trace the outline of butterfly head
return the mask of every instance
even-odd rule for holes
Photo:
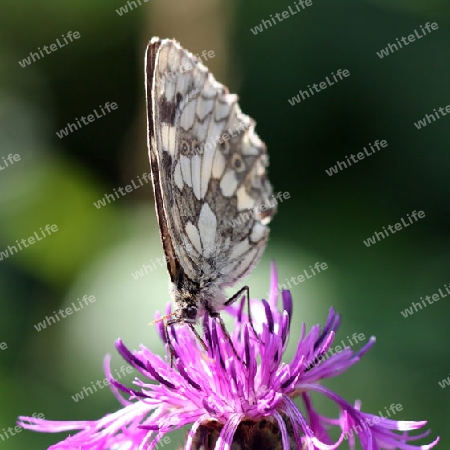
[[[199,299],[200,293],[200,285],[192,281],[185,275],[180,274],[171,286],[172,295],[176,308],[175,315],[178,321],[196,323],[197,319],[204,313],[199,314],[200,303]]]
[[[198,319],[204,316],[205,312],[214,313],[223,309],[226,298],[219,286],[212,280],[205,280],[193,281],[184,274],[177,278],[171,286],[172,297],[176,306],[176,310],[174,313],[178,321],[192,323],[196,323]]]
[[[191,304],[186,301],[186,302],[182,303],[178,311],[178,318],[185,322],[196,323],[198,311],[198,307],[194,304]]]

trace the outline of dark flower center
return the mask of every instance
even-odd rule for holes
[[[268,418],[257,421],[245,420],[240,423],[236,431],[232,441],[231,450],[283,450],[282,438],[280,429],[276,420]],[[221,431],[224,426],[217,421],[209,421],[199,426],[193,441],[193,450],[214,450]],[[290,450],[298,450],[290,421],[283,417],[290,439]]]

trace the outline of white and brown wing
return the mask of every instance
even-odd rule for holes
[[[153,38],[148,47],[146,59],[149,149],[159,224],[170,275],[173,282],[179,268],[193,281],[208,280],[222,286],[231,285],[248,273],[259,259],[265,246],[269,231],[267,225],[275,212],[272,189],[265,172],[268,163],[265,145],[254,132],[255,122],[240,111],[236,95],[230,94],[225,86],[217,82],[205,66],[175,41]]]

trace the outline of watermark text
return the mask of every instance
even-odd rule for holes
[[[391,404],[389,409],[385,407],[386,416],[385,417],[381,411],[378,412],[379,416],[373,415],[369,418],[364,418],[361,424],[355,425],[345,433],[345,440],[353,437],[356,432],[357,435],[361,433],[363,429],[367,429],[372,426],[377,424],[384,419],[388,418],[403,410],[403,406],[400,404]]]
[[[298,2],[294,2],[293,6],[289,5],[287,10],[280,13],[270,14],[270,19],[265,20],[263,19],[260,24],[249,30],[255,35],[262,32],[272,26],[302,11],[308,7],[312,5],[312,0],[299,0]]]
[[[58,38],[56,39],[56,43],[53,43],[48,46],[44,45],[42,50],[39,46],[36,52],[30,52],[29,56],[18,62],[21,67],[24,68],[32,64],[31,63],[41,59],[55,51],[67,45],[75,39],[79,39],[81,34],[77,31],[73,32],[70,31],[62,35],[62,39]],[[64,43],[60,42],[64,40]]]
[[[136,189],[137,189],[144,185],[143,180],[144,180],[146,185],[150,180],[150,176],[148,173],[144,173],[141,180],[141,176],[137,175],[137,181],[139,184],[137,185],[134,180],[131,180],[131,184],[126,185],[124,188],[120,187],[116,189],[113,189],[114,193],[112,194],[105,194],[103,198],[93,203],[96,208],[99,209],[109,203],[113,202],[117,199],[119,199],[121,195],[122,197]]]
[[[18,425],[17,425],[13,427],[8,427],[6,430],[4,427],[2,432],[0,432],[0,436],[1,442],[4,442],[11,437],[14,436],[19,433],[24,429]],[[45,418],[44,414],[40,413],[34,413],[33,412],[32,417],[39,419],[45,419]]]
[[[283,200],[287,200],[291,197],[289,192],[278,192],[277,194],[273,194],[268,200],[257,207],[253,208],[253,209],[241,212],[236,218],[227,223],[234,228],[241,225],[249,220],[254,218],[255,214],[260,214],[266,211],[268,211],[276,207],[279,202],[283,202]]]
[[[46,316],[44,321],[40,322],[34,326],[38,332],[42,330],[55,323],[71,315],[75,312],[79,311],[90,304],[94,303],[96,300],[95,296],[91,295],[90,296],[84,295],[82,299],[78,298],[77,300],[78,302],[77,306],[73,301],[70,306],[60,310],[57,312],[53,310],[53,315]]]
[[[338,344],[332,348],[331,347],[325,352],[318,355],[314,358],[303,363],[307,370],[310,370],[319,363],[324,361],[330,357],[341,352],[354,345],[360,343],[366,339],[365,335],[362,333],[354,333],[351,337],[347,336],[347,341],[348,339],[349,347],[342,339],[339,346]]]
[[[358,152],[356,155],[352,154],[349,156],[351,157],[345,156],[346,163],[345,161],[336,161],[337,163],[336,165],[324,170],[330,176],[339,172],[352,165],[352,162],[356,163],[366,158],[366,156],[370,156],[376,153],[376,151],[379,151],[383,148],[387,147],[388,145],[386,140],[376,140],[373,145],[375,146],[376,150],[374,148],[370,142],[369,145],[371,152],[365,147],[363,147],[364,152]]]
[[[288,281],[288,278],[285,279],[285,283],[279,283],[275,289],[271,289],[269,293],[268,291],[266,294],[267,298],[271,295],[276,295],[283,290],[292,290],[291,281],[295,287],[296,286],[301,283],[307,280],[312,278],[322,272],[328,269],[327,263],[323,262],[315,262],[314,267],[310,265],[309,269],[304,269],[302,274],[295,277],[291,277]]]
[[[3,166],[1,162],[0,163],[0,170],[3,170],[8,167],[21,160],[21,158],[19,154],[9,154],[8,157],[2,157],[3,162]]]
[[[4,251],[0,251],[0,261],[9,257],[16,253],[45,238],[58,231],[58,228],[56,224],[51,225],[47,224],[44,229],[40,228],[40,231],[34,232],[33,236],[31,236],[26,239],[16,240],[16,245],[9,245]]]
[[[368,247],[375,244],[381,240],[407,227],[421,219],[425,217],[424,211],[412,211],[411,216],[407,213],[407,221],[402,217],[400,222],[396,223],[394,226],[390,225],[387,226],[388,230],[383,225],[383,231],[379,232],[376,231],[372,237],[367,238],[367,240],[363,240],[363,243]]]
[[[412,302],[411,304],[412,306],[401,311],[402,316],[405,318],[412,315],[419,310],[421,310],[425,307],[432,304],[449,295],[450,293],[450,289],[448,285],[444,283],[444,288],[439,288],[437,293],[430,295],[425,296],[425,298],[420,297],[421,302]],[[446,291],[444,293],[443,289]]]
[[[288,100],[291,106],[295,106],[295,105],[320,92],[328,87],[333,85],[337,83],[350,75],[349,70],[345,69],[344,70],[338,69],[336,73],[332,72],[331,76],[332,80],[326,75],[325,80],[319,83],[314,83],[312,86],[308,85],[308,88],[303,91],[300,89],[298,94],[294,97]]]
[[[110,385],[110,380],[106,377],[101,380],[96,380],[95,382],[91,382],[91,386],[83,387],[81,391],[71,396],[74,402],[78,402],[78,401],[83,399],[103,388]],[[120,380],[122,377],[132,373],[133,369],[131,366],[125,366],[121,365],[119,372],[116,368],[115,371],[116,375],[114,380]]]
[[[116,110],[118,107],[117,103],[113,102],[106,102],[104,107],[107,111],[107,113],[104,111],[103,106],[99,105],[102,115],[99,115],[96,109],[92,110],[94,114],[90,114],[86,117],[81,115],[80,119],[75,118],[75,122],[79,125],[78,126],[74,123],[70,123],[68,122],[66,127],[56,132],[57,136],[61,139],[66,136],[67,136],[72,132],[77,130],[82,127],[79,120],[85,125],[95,121],[95,120],[104,116],[108,113],[112,112],[112,110]]]
[[[439,107],[437,111],[434,107],[434,112],[430,114],[425,114],[424,118],[419,120],[416,122],[414,124],[417,129],[420,129],[432,123],[432,121],[434,122],[442,117],[447,115],[450,111],[450,105],[445,106],[445,113],[443,107]]]
[[[422,38],[428,34],[430,34],[432,30],[437,30],[439,25],[435,22],[432,23],[428,22],[423,26],[425,27],[420,26],[421,32],[423,33],[418,32],[416,28],[413,33],[408,35],[407,37],[403,36],[400,39],[396,38],[396,43],[392,44],[388,43],[387,47],[384,48],[376,52],[376,53],[380,59],[388,56],[393,53],[415,41]]]

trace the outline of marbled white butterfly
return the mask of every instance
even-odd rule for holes
[[[213,317],[217,317],[219,311],[237,299],[248,287],[242,289],[228,300],[223,290],[232,285],[249,273],[260,258],[270,232],[267,226],[275,212],[275,206],[268,201],[273,191],[266,174],[268,160],[265,145],[254,132],[255,121],[240,111],[238,97],[217,81],[204,65],[175,41],[155,37],[149,43],[146,54],[146,87],[149,155],[158,221],[170,279],[172,297],[176,308],[167,324],[187,323],[198,337],[193,324],[207,312]]]

